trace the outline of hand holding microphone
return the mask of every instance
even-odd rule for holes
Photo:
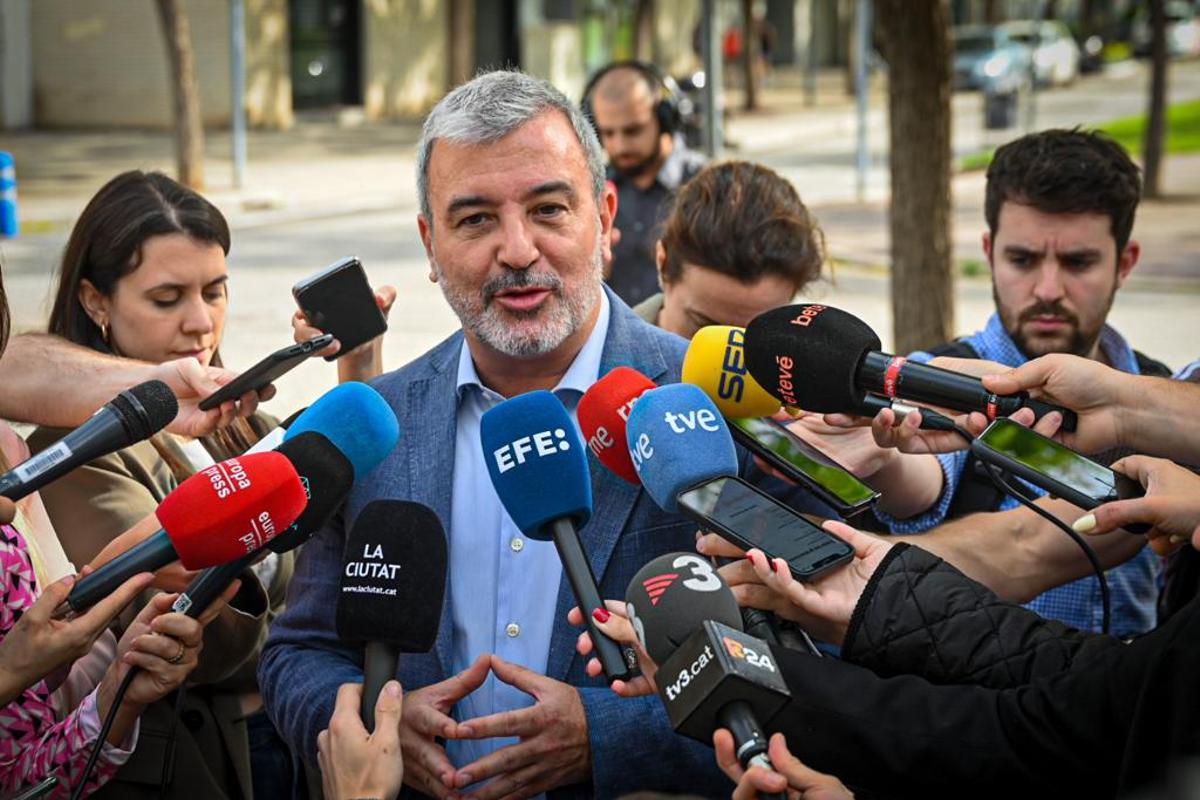
[[[778,732],[770,737],[768,754],[774,769],[770,770],[758,765],[745,770],[738,760],[732,735],[726,728],[714,732],[713,743],[718,765],[727,776],[737,784],[731,800],[751,800],[767,794],[804,798],[804,800],[853,800],[854,796],[837,777],[818,772],[806,766],[789,752],[784,735]]]
[[[372,731],[366,730],[360,717],[360,707],[363,701],[363,688],[361,684],[348,683],[339,687],[332,716],[328,728],[320,732],[317,739],[318,761],[322,777],[323,793],[328,800],[356,800],[360,798],[391,800],[398,796],[403,784],[404,766],[400,743],[400,731],[403,695],[399,681],[388,680],[374,706],[372,714],[378,726]]]

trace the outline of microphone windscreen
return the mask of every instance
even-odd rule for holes
[[[300,515],[285,531],[269,541],[267,547],[279,554],[291,550],[308,540],[313,534],[326,524],[340,506],[351,489],[354,478],[354,468],[344,454],[321,433],[310,431],[282,443],[276,451],[288,458],[297,471],[307,496],[307,503]]]
[[[297,472],[288,458],[276,451],[231,458],[204,469],[189,477],[167,496],[157,508],[156,514],[185,568],[195,570],[228,562],[257,550],[297,520],[306,505],[305,491]]]
[[[552,392],[540,390],[513,397],[486,411],[481,417],[480,434],[485,461],[496,493],[512,520],[526,536],[541,540],[552,539],[549,523],[562,518],[570,518],[578,530],[590,519],[592,508],[591,479],[582,441],[566,409]]]
[[[347,538],[344,562],[336,611],[336,628],[339,638],[348,641],[389,643],[406,653],[426,652],[434,646],[441,619],[447,568],[447,544],[442,524],[432,510],[420,503],[397,500],[377,500],[368,504],[358,516]]]
[[[134,442],[143,441],[167,426],[178,415],[178,402],[173,392],[163,381],[151,380],[137,385],[118,394],[110,404],[113,409],[121,418]]]
[[[642,394],[657,387],[652,380],[631,367],[619,366],[610,371],[590,387],[580,399],[576,414],[582,434],[590,450],[607,469],[632,484],[640,482],[631,460],[626,440],[626,426],[628,417],[634,403]]]
[[[702,390],[690,384],[674,384],[655,389],[642,395],[634,406],[627,424],[627,441],[633,462],[644,487],[659,507],[668,512],[676,512],[676,496],[684,490],[716,477],[736,475],[738,467],[736,451],[726,423],[714,404]]]
[[[627,610],[638,637],[646,651],[656,663],[661,664],[708,619],[742,631],[741,612],[730,589],[709,561],[693,553],[676,552],[663,555],[646,564],[632,579],[626,591]]]
[[[788,406],[821,413],[844,412],[857,409],[862,395],[855,387],[855,374],[866,352],[881,350],[880,340],[871,328],[855,316],[836,308],[815,304],[782,307],[768,311],[755,318],[746,329],[746,362],[752,375],[764,388]]]
[[[399,423],[393,410],[376,390],[365,384],[357,382],[345,382],[328,391],[295,418],[284,436],[285,442],[301,434],[311,431],[319,432],[340,449],[353,466],[356,479],[364,476],[377,466],[396,445],[400,434]]]
[[[759,385],[747,369],[744,349],[745,329],[731,326],[711,325],[700,329],[693,337],[686,352],[682,368],[682,381],[699,387],[707,394],[724,416],[735,418],[770,416],[780,411],[780,402]]]

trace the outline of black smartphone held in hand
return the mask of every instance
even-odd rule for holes
[[[238,399],[247,392],[261,390],[314,354],[329,345],[333,339],[333,335],[327,333],[301,343],[295,344],[271,354],[218,390],[200,401],[199,408],[204,411],[212,409],[227,401]]]
[[[341,346],[337,354],[325,358],[331,361],[386,332],[387,322],[377,303],[361,262],[354,255],[341,259],[319,272],[297,283],[292,290],[293,296],[308,322],[323,332],[332,334],[339,342]]]
[[[1051,495],[1066,500],[1086,511],[1108,502],[1144,496],[1144,488],[1135,480],[1108,467],[1091,460],[1060,443],[1006,418],[1001,418],[992,422],[971,445],[971,451],[979,459],[1011,473],[1046,491]],[[1131,533],[1143,533],[1150,529],[1148,525],[1126,526]]]
[[[785,424],[770,418],[729,418],[730,431],[738,442],[796,483],[805,487],[845,517],[850,517],[871,507],[880,494],[836,462],[792,432]]]
[[[677,496],[677,504],[682,513],[699,524],[703,529],[714,532],[743,549],[759,548],[770,558],[784,558],[796,580],[807,581],[851,560],[854,550],[849,544],[813,524],[790,508],[737,477],[714,478]]]

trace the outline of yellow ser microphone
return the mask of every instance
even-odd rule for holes
[[[773,415],[781,409],[780,401],[768,393],[747,371],[744,350],[745,329],[733,326],[715,325],[701,328],[692,339],[684,359],[682,370],[682,381],[698,386],[708,395],[724,416],[731,418],[760,417]]]

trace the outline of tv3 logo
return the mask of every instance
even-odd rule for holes
[[[540,457],[549,457],[561,452],[570,450],[571,445],[564,428],[557,428],[552,431],[546,430],[519,438],[494,450],[493,454],[500,474],[525,463],[530,454]]]
[[[688,568],[693,576],[683,581],[684,587],[694,591],[718,591],[723,585],[710,564],[697,556],[689,555],[681,555],[672,562],[672,567],[677,569]],[[651,606],[656,606],[667,590],[681,575],[676,572],[667,572],[649,578],[643,581],[643,585],[651,602]]]
[[[776,671],[770,657],[767,653],[760,653],[740,642],[725,635],[723,642],[727,651],[731,657],[745,661],[751,665],[774,673]]]

